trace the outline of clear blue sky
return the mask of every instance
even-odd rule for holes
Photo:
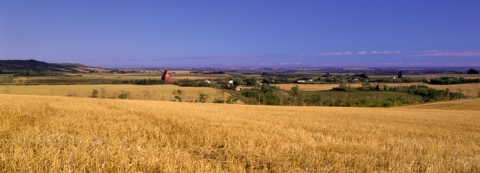
[[[54,1],[0,0],[0,59],[33,59],[50,62],[73,62],[102,67],[231,67],[250,66],[255,67],[328,66],[480,66],[480,0],[447,1],[441,0],[430,1],[408,0],[316,1],[232,1],[228,0],[214,1],[150,1],[62,0]]]

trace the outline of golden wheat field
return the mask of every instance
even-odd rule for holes
[[[330,107],[294,107],[188,103],[142,100],[103,99],[71,97],[0,94],[0,172],[264,172],[480,172],[480,128],[479,99],[445,102],[449,104],[469,105],[458,109],[447,110],[431,109],[432,105],[402,108],[352,108]]]
[[[98,97],[114,98],[123,91],[131,93],[128,99],[145,100],[160,100],[169,101],[174,100],[173,90],[181,89],[183,92],[183,101],[195,101],[201,93],[207,94],[209,96],[206,102],[212,102],[215,97],[225,100],[230,94],[222,92],[216,89],[208,87],[182,87],[175,85],[171,85],[165,84],[167,85],[8,85],[0,86],[0,93],[2,93],[32,95],[64,96],[68,95],[78,97],[89,97],[95,88],[98,92]],[[105,91],[102,95],[102,88]]]
[[[163,74],[157,73],[129,73],[125,74],[95,73],[90,74],[67,74],[64,76],[30,76],[16,77],[13,79],[8,79],[0,75],[0,82],[7,83],[21,84],[30,83],[86,83],[93,83],[110,82],[113,80],[117,81],[126,80],[135,80],[152,79],[160,80]],[[170,71],[171,75],[175,78],[180,79],[208,79],[223,78],[232,77],[228,74],[191,74],[186,71]]]

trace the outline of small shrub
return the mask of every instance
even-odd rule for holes
[[[98,98],[98,90],[97,89],[93,89],[92,94],[89,96],[92,98]]]
[[[183,90],[179,89],[177,90],[173,90],[172,94],[174,94],[174,98],[180,102],[182,102],[183,98]]]
[[[6,94],[10,94],[11,90],[10,90],[9,86],[6,86],[4,92]]]
[[[204,103],[208,100],[209,96],[208,94],[200,93],[199,98],[199,102]]]
[[[231,95],[227,98],[226,103],[230,104],[234,104],[238,102],[239,98],[235,96]]]
[[[220,99],[216,99],[212,102],[215,103],[225,103],[225,100]]]
[[[102,98],[106,98],[106,90],[103,86],[100,90],[100,97]]]
[[[121,90],[119,95],[117,95],[117,98],[121,99],[125,99],[129,98],[130,94],[130,92],[129,91],[125,91]]]

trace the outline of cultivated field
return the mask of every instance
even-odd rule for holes
[[[350,108],[328,107],[288,107],[166,102],[158,101],[98,99],[51,96],[36,96],[5,94],[0,94],[0,168],[0,172],[217,172],[480,172],[480,115],[476,108],[480,107],[480,99],[447,102],[456,105],[469,105],[460,109],[446,110],[430,109],[431,105],[403,108]]]
[[[18,94],[25,95],[36,95],[59,96],[66,96],[68,95],[78,97],[89,97],[95,88],[99,92],[98,97],[104,96],[107,98],[112,98],[123,92],[130,92],[128,99],[147,100],[160,100],[169,101],[174,100],[174,96],[171,91],[180,89],[183,90],[183,101],[195,101],[199,96],[202,93],[209,95],[207,102],[213,102],[216,96],[225,100],[230,94],[221,92],[220,90],[208,87],[182,87],[175,85],[166,84],[164,85],[8,85],[0,86],[0,93]],[[106,91],[102,95],[102,87]]]
[[[431,103],[420,105],[418,105],[406,106],[402,108],[409,109],[427,109],[446,110],[473,110],[480,111],[480,103],[477,101],[480,101],[480,100],[459,100],[457,101],[447,101],[441,102]]]
[[[421,79],[425,78],[428,79],[432,78],[449,77],[454,77],[458,78],[462,77],[467,78],[480,78],[480,74],[425,74],[413,75],[403,74],[405,75],[401,75],[405,78],[410,78]],[[372,75],[368,77],[375,78],[388,78],[397,77],[397,75]]]
[[[480,83],[463,84],[443,85],[435,85],[417,82],[413,82],[411,83],[379,83],[381,89],[385,85],[393,87],[398,86],[424,85],[435,89],[444,90],[448,87],[451,92],[456,92],[460,89],[462,93],[470,97],[477,97],[479,92],[480,92]],[[340,85],[338,84],[298,84],[301,91],[308,91],[325,90],[329,90],[333,88],[333,87],[337,87]],[[278,86],[282,89],[289,91],[291,90],[291,87],[295,84],[276,84],[274,85]],[[359,87],[363,85],[360,83],[353,83],[349,85],[352,87]],[[376,85],[376,83],[371,83],[371,85]]]
[[[102,74],[95,73],[90,74],[78,74],[62,76],[27,76],[15,77],[12,81],[8,80],[7,76],[0,76],[0,83],[13,83],[17,84],[36,83],[46,84],[85,83],[99,83],[112,81],[133,80],[153,79],[160,80],[163,74],[157,73],[134,73],[120,74],[100,73]],[[206,79],[225,78],[232,77],[228,74],[191,74],[183,72],[179,72],[171,75],[178,79]]]
[[[300,90],[303,91],[309,91],[326,90],[330,90],[335,87],[337,87],[340,85],[338,84],[275,84],[273,85],[278,86],[282,89],[289,91],[291,90],[292,86],[297,85],[298,85]],[[356,83],[354,84],[350,84],[352,88],[353,87],[360,87],[361,85],[361,83]]]
[[[231,76],[227,74],[174,74],[173,76],[178,79],[210,79],[223,78],[227,78]]]
[[[78,74],[82,76],[71,75],[61,76],[30,76],[16,77],[13,79],[13,83],[18,84],[33,83],[37,83],[46,84],[51,83],[55,84],[60,83],[98,83],[111,81],[118,80],[118,81],[125,80],[133,80],[140,79],[138,80],[147,79],[155,79],[160,80],[162,75],[160,74],[150,74],[146,73],[132,74],[117,74],[103,73],[101,74]]]

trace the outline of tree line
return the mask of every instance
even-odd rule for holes
[[[442,85],[455,84],[474,83],[480,83],[480,78],[473,79],[469,79],[462,77],[458,78],[452,77],[442,77],[438,78],[434,78],[430,79],[429,83],[432,84],[438,84]]]
[[[294,85],[289,91],[283,91],[278,87],[265,83],[260,87],[253,89],[244,89],[239,92],[243,97],[242,101],[246,104],[278,105],[289,106],[340,106],[373,107],[386,107],[397,106],[416,103],[466,98],[466,97],[461,90],[453,92],[448,89],[444,90],[437,90],[423,85],[401,86],[391,87],[384,85],[383,90],[377,85],[374,86],[367,84],[361,87],[344,90],[330,91],[329,93],[317,91],[318,92],[301,92],[298,85]],[[373,94],[365,96],[354,96],[357,94],[362,92],[359,91],[370,92],[378,92],[378,94]],[[400,93],[395,97],[386,97],[383,92]]]

